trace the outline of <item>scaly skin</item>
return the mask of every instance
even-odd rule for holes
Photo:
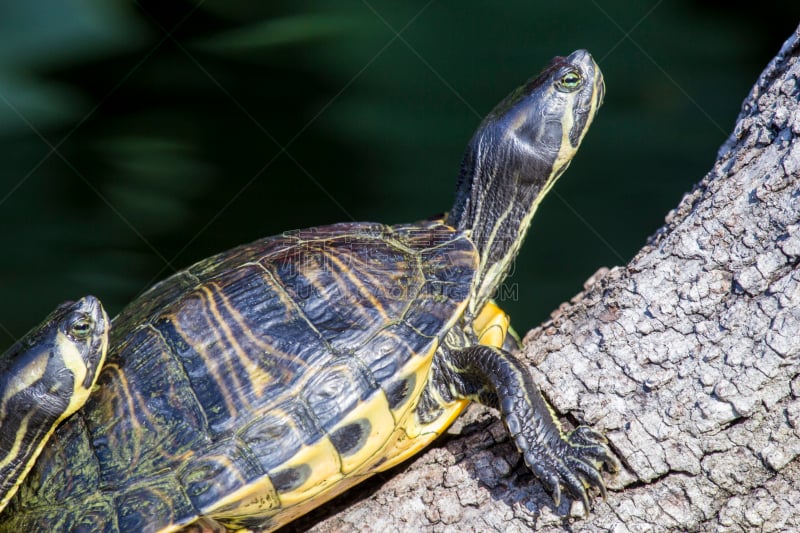
[[[83,408],[58,428],[16,497],[0,517],[0,532],[40,530],[125,531],[177,531],[184,527],[261,531],[280,527],[352,485],[413,455],[443,432],[471,400],[497,406],[527,463],[559,502],[562,486],[589,509],[588,488],[604,490],[599,470],[603,463],[614,469],[617,464],[600,435],[584,427],[564,435],[523,364],[504,349],[515,344],[506,340],[507,320],[490,302],[512,266],[537,207],[573,158],[603,99],[603,76],[587,51],[555,58],[543,72],[506,97],[479,126],[465,153],[453,208],[444,219],[391,226],[371,223],[347,223],[290,232],[234,248],[198,263],[160,283],[129,304],[114,321],[108,359],[99,377],[97,389]]]
[[[562,483],[573,497],[581,501],[588,516],[590,506],[587,488],[596,487],[605,499],[606,494],[605,485],[598,471],[604,463],[613,471],[619,471],[619,462],[610,450],[604,437],[586,426],[580,426],[568,434],[564,434],[558,421],[532,379],[529,371],[520,360],[510,353],[500,348],[480,345],[450,352],[447,356],[443,375],[448,378],[440,388],[456,392],[453,399],[470,399],[499,409],[510,434],[528,466],[550,492],[556,505],[560,504]]]
[[[79,301],[63,303],[38,326],[30,331],[12,347],[0,356],[0,511],[5,507],[24,479],[58,424],[83,406],[87,400],[105,359],[108,344],[109,322],[101,303],[95,297],[87,296]]]

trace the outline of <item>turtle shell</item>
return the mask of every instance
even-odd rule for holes
[[[462,316],[478,261],[473,243],[464,235],[437,221],[408,225],[347,223],[292,232],[241,246],[198,263],[160,283],[129,304],[113,322],[110,352],[96,391],[79,414],[60,427],[15,500],[0,518],[0,530],[58,530],[145,531],[174,530],[209,515],[227,527],[274,527],[295,517],[353,483],[341,483],[344,478],[362,478],[388,459],[398,427],[415,406],[426,380],[433,355],[445,335]]]

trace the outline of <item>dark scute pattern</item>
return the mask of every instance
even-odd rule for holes
[[[180,489],[169,476],[163,478],[149,479],[147,487],[128,488],[116,498],[116,510],[120,532],[156,531],[173,523],[184,524],[194,520],[197,516],[197,512],[189,500],[182,496]]]
[[[107,500],[81,501],[81,513],[63,513],[65,521],[62,528],[56,529],[52,522],[19,530],[22,531],[40,532],[61,530],[73,533],[93,533],[99,531],[105,532],[112,531],[116,531],[116,510],[110,498]]]
[[[278,467],[297,453],[302,446],[315,443],[323,436],[307,407],[298,398],[291,398],[281,403],[240,431],[238,436],[250,449],[264,471],[270,471]]]
[[[466,301],[477,264],[477,257],[472,243],[463,237],[440,244],[438,248],[426,250],[420,255],[425,281],[411,306],[404,316],[405,322],[426,336],[438,336],[443,334],[442,328],[446,320],[453,318],[454,306]]]
[[[141,390],[147,400],[148,405],[161,414],[161,420],[170,421],[174,431],[174,424],[191,427],[196,432],[195,439],[209,431],[207,413],[202,406],[210,405],[201,401],[182,363],[189,359],[188,354],[194,351],[175,330],[171,321],[162,317],[156,321],[155,328],[168,349],[159,348],[159,356],[143,360],[143,368],[147,370],[146,377],[141,385]],[[195,374],[200,371],[196,367]],[[169,395],[163,392],[169,390]],[[146,335],[151,332],[142,332]]]
[[[410,358],[413,354],[405,341],[389,332],[389,328],[381,332],[355,352],[354,356],[363,361],[367,361],[369,370],[375,382],[381,383],[395,375],[402,364]]]
[[[357,421],[337,429],[330,436],[330,440],[341,456],[347,457],[355,453],[363,447],[371,430],[371,425],[368,419],[359,419]]]
[[[356,234],[323,241],[311,241],[303,243],[264,263],[265,267],[274,273],[307,317],[336,353],[346,353],[377,332],[388,320],[401,314],[415,288],[422,281],[415,267],[417,258],[399,249]]]
[[[98,459],[102,485],[116,487],[135,471],[148,472],[170,467],[166,457],[176,457],[188,451],[208,434],[205,414],[199,405],[184,370],[162,338],[149,328],[142,328],[134,332],[121,355],[132,370],[125,373],[126,383],[119,381],[119,367],[106,365],[98,380],[98,388],[81,411],[91,435],[93,452]]]
[[[295,232],[256,241],[202,261],[160,283],[129,304],[113,322],[107,365],[101,373],[99,388],[82,410],[59,428],[22,489],[31,523],[57,523],[66,508],[77,509],[87,501],[119,502],[123,531],[137,531],[144,517],[167,519],[173,505],[188,516],[191,512],[180,499],[183,493],[175,477],[188,456],[205,457],[211,443],[235,437],[257,457],[253,465],[236,467],[270,472],[283,490],[291,490],[309,477],[309,466],[288,470],[279,467],[303,445],[308,447],[322,438],[322,424],[330,431],[349,408],[378,391],[380,384],[395,380],[401,367],[417,354],[427,354],[466,297],[477,259],[471,242],[437,221],[398,226],[348,223]],[[316,290],[304,298],[292,296],[304,287]],[[145,482],[161,499],[148,498]],[[339,387],[336,395],[328,397],[332,383]],[[351,293],[356,300],[338,297]],[[333,406],[322,405],[333,396]]]
[[[301,486],[309,477],[312,469],[307,465],[300,465],[300,466],[279,470],[270,474],[273,485],[278,492],[289,492]]]
[[[390,408],[394,410],[404,405],[409,398],[414,389],[416,382],[416,375],[412,374],[406,378],[396,380],[387,384],[384,389]]]
[[[425,336],[433,338],[439,336],[442,332],[443,320],[442,311],[451,307],[453,301],[464,301],[468,293],[468,287],[461,293],[462,289],[459,285],[448,282],[441,282],[434,280],[426,283],[418,294],[414,303],[404,315],[404,322]]]
[[[301,395],[314,414],[321,428],[327,431],[342,419],[359,401],[368,399],[377,389],[377,385],[354,358],[341,358],[331,362],[329,366],[319,369],[313,374],[304,388]]]
[[[207,409],[211,434],[224,434],[249,422],[254,416],[251,405],[262,405],[293,386],[297,377],[305,374],[309,365],[322,365],[330,355],[313,327],[290,304],[261,267],[248,265],[213,281],[212,291],[195,291],[186,296],[174,312],[177,329],[191,347],[189,351],[178,354],[201,404],[217,408]]]
[[[163,339],[173,354],[183,358],[191,358],[195,351],[194,347],[176,330],[175,325],[171,316],[160,316],[153,321],[153,326]],[[150,335],[150,332],[144,332],[145,335]],[[136,346],[131,347],[135,350]]]
[[[259,367],[274,379],[287,385],[291,384],[296,376],[306,371],[308,367],[324,363],[330,355],[325,346],[324,341],[297,306],[288,301],[285,289],[262,266],[248,265],[226,274],[214,281],[220,292],[216,299],[226,327],[230,328],[232,336],[250,359],[257,362]],[[281,255],[274,260],[280,260]]]
[[[167,340],[182,369],[201,406],[217,406],[213,409],[206,409],[206,413],[209,430],[220,432],[231,423],[231,413],[227,411],[222,384],[210,372],[201,352],[211,348],[213,353],[220,354],[229,349],[218,337],[212,321],[206,314],[206,304],[202,295],[197,292],[193,292],[180,299],[174,306],[175,315],[166,315],[156,319],[155,326]],[[126,350],[127,357],[136,357],[134,350]]]
[[[261,468],[257,461],[248,450],[229,440],[214,445],[203,451],[201,455],[195,455],[188,459],[179,471],[178,477],[185,489],[186,493],[196,508],[201,511],[211,508],[222,495],[229,494],[243,487],[266,474]]]
[[[382,384],[397,377],[397,373],[415,355],[427,352],[433,343],[433,339],[423,335],[406,323],[402,322],[387,327],[357,350],[354,354],[358,359],[365,362],[377,383]]]
[[[474,276],[478,258],[472,243],[465,238],[461,237],[437,248],[423,252],[421,256],[423,269],[426,281],[439,281],[448,288],[440,287],[438,292],[455,302],[462,302],[468,295],[469,287]]]

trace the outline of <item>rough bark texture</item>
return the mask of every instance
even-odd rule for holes
[[[585,422],[606,433],[625,470],[606,477],[610,492],[607,502],[598,499],[590,518],[583,519],[581,504],[566,501],[557,509],[539,483],[525,470],[501,423],[485,410],[472,408],[447,438],[410,464],[366,483],[288,528],[321,532],[361,530],[406,531],[629,531],[800,531],[800,288],[800,27],[762,74],[744,104],[735,131],[722,148],[713,169],[667,217],[666,223],[627,266],[598,272],[577,297],[554,313],[551,321],[527,334],[525,355],[534,368],[535,376],[556,409],[567,420]]]

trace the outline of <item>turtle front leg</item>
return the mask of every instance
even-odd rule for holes
[[[438,361],[443,396],[451,396],[454,400],[469,399],[498,409],[517,447],[529,468],[551,493],[555,504],[560,505],[562,484],[575,499],[582,501],[587,516],[590,508],[587,488],[598,487],[604,499],[607,492],[599,471],[604,463],[612,471],[619,470],[619,462],[610,450],[604,437],[587,426],[580,426],[568,434],[564,433],[552,410],[533,381],[529,371],[516,357],[502,349],[480,344],[464,349],[451,350]]]

